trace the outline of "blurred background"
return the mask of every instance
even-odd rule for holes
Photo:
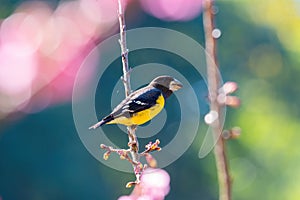
[[[106,167],[90,155],[81,142],[77,134],[73,120],[71,102],[73,85],[76,74],[86,55],[102,40],[118,32],[116,1],[106,0],[42,1],[2,0],[0,10],[0,200],[29,199],[33,200],[54,199],[115,199],[124,194],[129,194],[131,190],[125,188],[125,184],[134,178],[132,174],[122,173]],[[218,0],[216,4],[216,24],[223,34],[218,40],[218,56],[220,68],[224,81],[236,81],[240,88],[237,94],[243,102],[239,109],[228,108],[225,128],[229,129],[235,126],[242,127],[242,134],[240,138],[228,141],[227,148],[233,182],[233,199],[246,200],[258,199],[273,200],[281,199],[292,200],[300,199],[300,151],[299,147],[300,113],[299,105],[300,99],[300,0],[294,0],[240,0]],[[169,28],[182,32],[204,45],[201,0],[128,0],[126,10],[127,29],[150,26]],[[201,130],[192,145],[182,157],[166,168],[171,177],[171,190],[166,199],[200,199],[209,200],[218,198],[218,189],[215,165],[212,153],[200,161],[198,153],[203,137]],[[138,52],[130,54],[130,65],[134,66],[151,61],[163,62],[171,66],[173,61],[164,54],[148,51],[146,56],[140,56]],[[126,134],[115,133],[114,139],[126,146]],[[122,75],[120,60],[116,61],[120,68],[113,72],[117,78]],[[88,87],[88,81],[93,72],[87,73],[82,87]],[[107,100],[104,113],[110,112],[110,105]],[[162,139],[168,140],[168,135],[163,134]],[[197,82],[191,74],[191,82]],[[208,92],[203,88],[202,94]],[[116,81],[116,78],[106,80]],[[112,92],[107,89],[107,95]],[[112,131],[119,131],[112,127]]]

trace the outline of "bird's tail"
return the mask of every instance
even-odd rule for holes
[[[103,125],[113,120],[115,118],[111,115],[108,116],[104,118],[100,121],[94,125],[88,128],[90,129],[94,129],[98,128],[98,127]]]

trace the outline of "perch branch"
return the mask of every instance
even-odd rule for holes
[[[213,0],[204,0],[204,4],[203,23],[205,35],[205,46],[207,54],[206,55],[207,68],[208,84],[209,96],[211,104],[210,105],[210,111],[214,111],[218,113],[218,117],[211,125],[214,139],[217,140],[214,148],[214,152],[218,177],[219,187],[219,200],[231,200],[231,182],[226,155],[225,148],[225,140],[221,137],[222,129],[219,118],[221,114],[220,109],[222,105],[217,102],[218,90],[220,83],[218,72],[217,60],[216,55],[216,39],[213,35],[214,25]]]
[[[121,53],[123,70],[123,75],[122,80],[124,85],[126,97],[130,95],[131,91],[130,78],[130,73],[128,61],[128,52],[126,40],[126,28],[124,12],[122,5],[122,0],[118,0],[118,15],[120,30],[120,39],[119,41],[121,49]],[[135,133],[136,127],[137,126],[128,126],[127,129],[129,141],[128,145],[130,149],[129,148],[132,159],[132,162],[134,170],[136,177],[136,182],[139,183],[142,170],[140,166],[139,165],[140,161],[139,160],[139,146],[137,138]]]

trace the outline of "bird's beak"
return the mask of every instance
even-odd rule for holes
[[[169,87],[170,90],[172,91],[176,91],[182,88],[183,86],[183,84],[179,81],[175,79],[174,80],[170,82]]]

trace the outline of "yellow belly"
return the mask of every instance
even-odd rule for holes
[[[154,117],[163,109],[165,101],[164,102],[164,98],[161,94],[155,103],[157,104],[150,108],[133,114],[133,116],[129,118],[124,117],[120,117],[111,121],[112,122],[106,123],[109,124],[122,124],[127,126],[136,125],[140,125],[145,123],[152,119]]]

